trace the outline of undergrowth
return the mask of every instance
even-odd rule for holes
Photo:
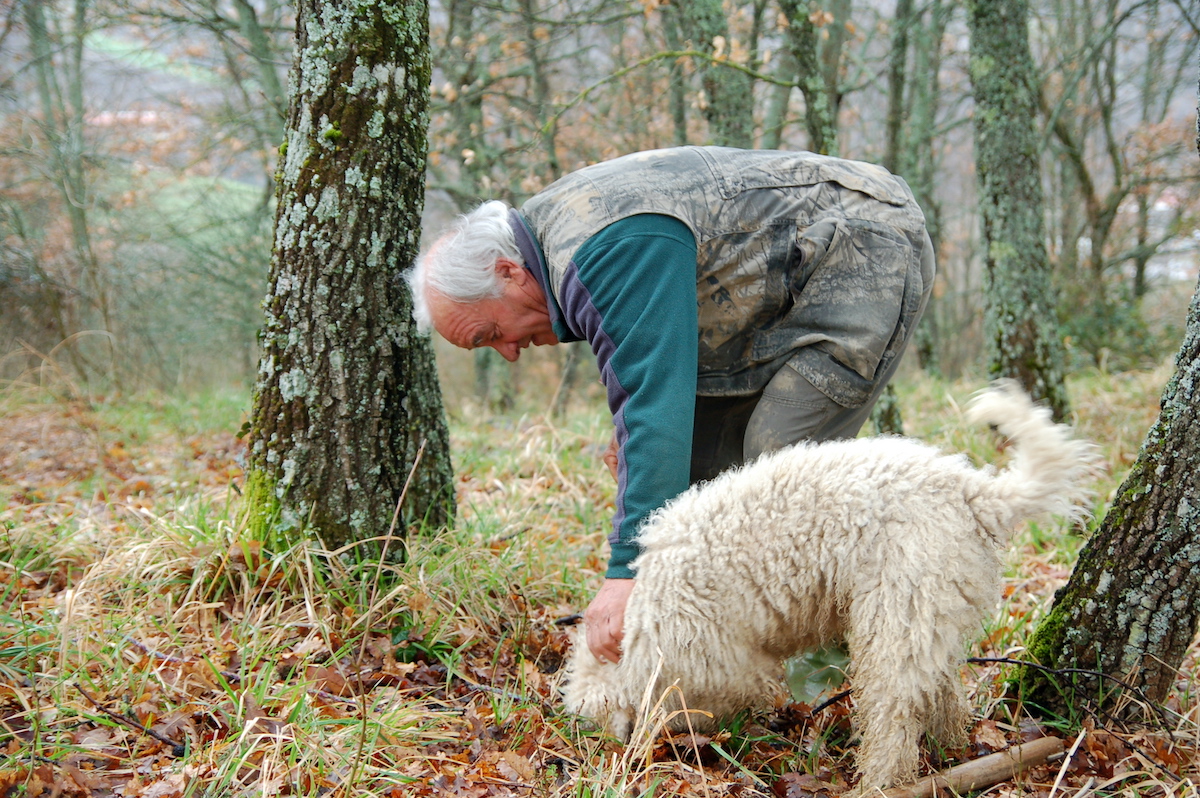
[[[359,560],[355,551],[328,552],[316,540],[285,544],[265,526],[242,519],[239,428],[248,398],[215,394],[190,402],[153,396],[81,402],[12,388],[1,394],[0,502],[0,795],[248,796],[253,795],[500,795],[569,796],[798,794],[814,784],[847,784],[853,744],[846,700],[816,713],[807,705],[782,702],[771,711],[745,714],[714,735],[663,737],[653,728],[624,747],[562,712],[557,687],[573,614],[581,611],[603,576],[613,485],[600,460],[611,426],[601,406],[583,402],[560,422],[529,406],[499,417],[466,407],[451,413],[460,511],[456,528],[407,539],[403,564]],[[1194,670],[1187,671],[1172,702],[1179,728],[1130,740],[1093,724],[1072,774],[1043,768],[1024,777],[1034,791],[1057,778],[1079,796],[1109,778],[1123,790],[1190,790],[1197,715]],[[1040,523],[1022,532],[1012,549],[1005,594],[973,653],[1015,657],[1068,573],[1087,531]],[[1099,443],[1109,470],[1097,484],[1097,518],[1134,458],[1169,370],[1114,375],[1094,372],[1073,378],[1071,393],[1079,433]],[[959,410],[979,384],[946,384],[914,376],[897,385],[908,432],[983,463],[1003,461],[991,432],[966,425]],[[927,762],[934,768],[1022,739],[1035,724],[1001,692],[1001,665],[978,665],[963,669],[980,722],[971,749]]]

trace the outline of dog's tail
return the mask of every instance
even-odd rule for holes
[[[999,380],[975,396],[968,409],[968,420],[992,424],[1013,441],[1015,452],[1012,463],[994,478],[990,493],[1000,499],[1012,515],[1009,519],[995,518],[1001,527],[1011,528],[1018,521],[1047,513],[1063,516],[1075,522],[1090,514],[1086,504],[1091,495],[1089,484],[1097,468],[1096,450],[1092,443],[1074,438],[1066,425],[1052,423],[1049,409],[1035,405],[1018,383],[1012,380]]]

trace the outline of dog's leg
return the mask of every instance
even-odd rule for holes
[[[961,685],[957,678],[957,670],[958,662],[954,660],[946,670],[952,677],[943,682],[940,691],[931,704],[925,730],[944,747],[953,749],[965,746],[968,740],[967,729],[970,722],[970,713],[963,696]]]
[[[957,654],[961,646],[961,618],[952,619],[930,610],[928,594],[911,593],[898,604],[887,602],[886,597],[904,596],[894,587],[882,587],[859,599],[851,610],[852,622],[851,649],[856,700],[856,714],[862,742],[857,756],[862,788],[884,787],[912,780],[917,773],[921,735],[927,729],[943,743],[955,747],[963,743],[968,714],[960,692]]]
[[[896,674],[887,672],[886,662],[869,661],[876,658],[870,658],[854,669],[856,684],[856,717],[859,735],[862,739],[856,756],[860,790],[873,787],[885,787],[910,780],[917,774],[918,746],[922,724],[919,717],[923,696],[909,685],[907,690],[896,690],[894,686],[878,684],[877,679],[895,678]]]
[[[946,660],[941,633],[922,598],[895,585],[883,584],[857,597],[850,609],[850,648],[853,665],[852,676],[856,700],[855,718],[861,742],[856,758],[861,790],[907,782],[916,776],[919,759],[919,743],[934,704],[942,695],[948,675],[944,672]]]

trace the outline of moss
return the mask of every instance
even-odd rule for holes
[[[1026,652],[1030,661],[1052,667],[1057,658],[1058,649],[1064,636],[1067,621],[1061,603],[1057,603],[1039,624],[1026,643]],[[1025,669],[1031,673],[1037,674],[1036,669]]]
[[[247,475],[243,490],[242,514],[240,519],[249,539],[262,541],[274,537],[281,508],[277,495],[275,481],[262,469],[250,469]]]
[[[1070,719],[1074,713],[1070,698],[1070,692],[1056,682],[1054,677],[1038,668],[1025,666],[1013,669],[1005,680],[1006,693],[1017,696],[1030,707],[1036,707],[1046,714]],[[1068,621],[1060,603],[1056,602],[1055,606],[1041,622],[1026,643],[1026,658],[1029,662],[1055,668]]]

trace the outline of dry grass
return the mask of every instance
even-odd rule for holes
[[[848,716],[840,703],[816,715],[798,704],[738,720],[719,736],[665,738],[653,727],[623,748],[561,714],[555,674],[569,641],[557,620],[580,610],[602,577],[613,486],[599,459],[610,432],[606,414],[591,400],[560,422],[549,421],[544,403],[498,417],[465,406],[452,414],[461,514],[455,530],[410,541],[408,564],[385,567],[332,554],[311,542],[273,551],[238,518],[238,446],[231,438],[245,397],[211,398],[202,408],[158,397],[95,403],[48,393],[40,385],[0,393],[0,597],[0,795],[248,796],[253,795],[500,795],[569,796],[798,794],[814,785],[783,773],[811,772],[819,785],[845,784],[850,772]],[[1171,701],[1178,727],[1128,735],[1092,726],[1079,740],[1075,760],[993,790],[992,794],[1182,794],[1191,791],[1199,714],[1193,656]],[[1101,444],[1111,472],[1096,486],[1101,502],[1113,492],[1155,415],[1167,370],[1076,378],[1071,385],[1078,429]],[[1076,531],[1041,525],[1025,532],[1014,549],[1006,596],[978,650],[1013,656],[1066,577],[1081,540]],[[916,377],[899,386],[909,432],[987,462],[999,459],[989,433],[966,426],[958,411],[979,383],[941,384]],[[1032,723],[1002,695],[996,666],[968,669],[976,706],[985,716],[968,757],[1028,734]]]

